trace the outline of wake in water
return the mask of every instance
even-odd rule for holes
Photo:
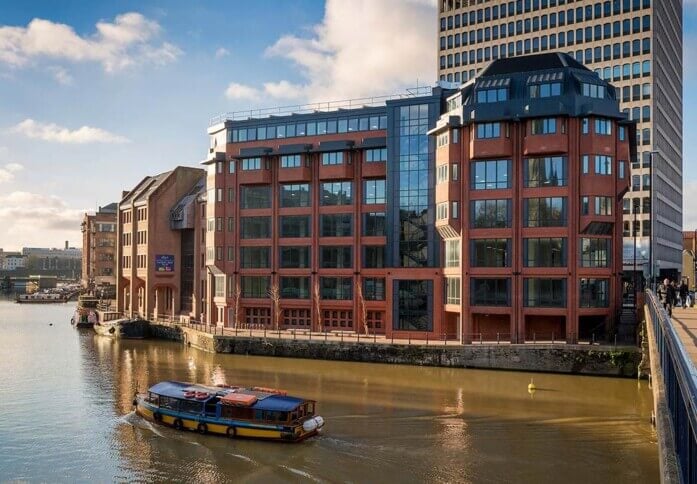
[[[279,467],[288,471],[294,474],[315,482],[322,482],[322,480],[318,478],[307,472],[294,468],[284,465],[279,465]]]
[[[120,421],[135,428],[143,430],[149,431],[161,438],[168,439],[179,440],[192,445],[201,446],[201,443],[189,438],[191,436],[189,432],[178,432],[153,423],[137,415],[134,410],[120,417]]]

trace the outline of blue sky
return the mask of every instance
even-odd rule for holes
[[[350,1],[290,0],[239,1],[224,3],[209,1],[50,1],[14,2],[0,0],[0,246],[7,250],[27,246],[61,246],[64,240],[80,245],[79,221],[83,212],[119,199],[121,190],[134,186],[142,177],[181,165],[196,165],[205,155],[208,142],[205,131],[209,117],[222,112],[248,108],[388,94],[412,86],[436,81],[436,14],[433,0],[354,0]],[[685,126],[695,125],[697,52],[685,52]],[[685,193],[697,191],[697,138],[685,132]],[[685,41],[697,40],[697,2],[686,2]],[[697,229],[697,204],[693,204],[686,226]]]

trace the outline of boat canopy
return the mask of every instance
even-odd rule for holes
[[[173,381],[163,381],[150,387],[149,392],[162,396],[186,400],[193,400],[204,402],[215,397],[223,398],[227,395],[235,393],[249,395],[253,395],[257,399],[255,403],[251,404],[248,408],[257,410],[276,411],[291,411],[308,400],[295,397],[270,393],[242,388],[234,388],[216,387]],[[203,399],[185,396],[187,392],[200,393],[207,393],[209,398]]]

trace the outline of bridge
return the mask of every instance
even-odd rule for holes
[[[697,483],[697,308],[673,309],[671,319],[653,292],[647,291],[645,311],[646,325],[651,363],[651,378],[654,397],[654,414],[658,439],[661,480],[666,483]]]

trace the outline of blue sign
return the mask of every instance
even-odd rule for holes
[[[156,272],[174,272],[174,255],[155,255],[155,268]]]

